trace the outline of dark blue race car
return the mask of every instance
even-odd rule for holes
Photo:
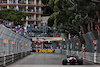
[[[76,63],[80,65],[84,64],[83,63],[83,59],[78,57],[79,56],[67,56],[67,58],[62,59],[62,65],[67,65],[67,63],[70,63],[72,65]]]

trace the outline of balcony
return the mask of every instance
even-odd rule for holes
[[[27,19],[23,19],[20,21],[34,21],[41,22],[42,20],[38,18],[38,19],[33,18],[31,17],[30,19],[30,17]]]
[[[9,1],[9,4],[16,4],[16,1]]]
[[[0,0],[0,5],[2,3],[3,4],[7,4],[7,1],[2,1]]]
[[[19,7],[19,10],[27,13],[34,14],[43,14],[43,11],[39,11],[35,12],[36,11],[31,9],[25,10],[27,9],[20,9]]]
[[[37,18],[36,20],[43,20],[41,18]]]
[[[35,12],[35,10],[33,9],[28,9],[28,12]]]
[[[6,2],[8,1],[2,1],[0,0],[0,5],[6,5],[4,4],[9,5],[18,5],[21,6],[19,5],[24,6],[32,6],[43,7],[43,4],[38,4],[40,3],[34,4],[34,2],[33,1],[29,1],[27,5],[26,2],[27,1],[17,1],[19,2],[13,1],[9,1],[9,4]]]
[[[26,1],[18,1],[18,4],[26,4]]]
[[[36,12],[27,12],[25,13],[35,14],[39,14],[40,15],[44,13]]]
[[[32,1],[28,1],[28,4],[34,4],[34,2]]]

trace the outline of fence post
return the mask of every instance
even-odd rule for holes
[[[21,58],[23,58],[23,45],[25,44],[21,43]]]
[[[96,42],[97,44],[96,40],[93,40],[94,46],[94,63],[98,62],[96,61],[97,55],[97,51],[96,53],[97,49]]]
[[[8,44],[8,40],[6,38],[4,41],[4,49],[3,47],[4,51],[3,49],[4,61],[4,66],[6,66],[6,54],[7,50],[5,49],[6,45],[7,42]],[[5,52],[5,50],[6,50],[6,51]]]
[[[82,59],[84,59],[84,56],[85,48],[84,44],[82,44]]]
[[[3,47],[4,50],[3,50],[4,62],[4,67],[6,64],[6,59],[5,55],[6,57],[5,53],[5,42],[4,45],[4,49]]]
[[[12,62],[14,62],[14,49],[15,41],[12,41]]]

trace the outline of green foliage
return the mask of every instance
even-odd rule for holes
[[[53,15],[50,16],[49,20],[51,20],[52,20],[52,24],[51,26],[56,26],[56,28],[61,29],[67,30],[67,31],[73,35],[78,35],[80,31],[80,25],[84,27],[84,29],[88,27],[86,27],[89,22],[92,21],[92,18],[93,20],[96,14],[95,12],[98,11],[100,12],[100,7],[99,9],[100,3],[95,3],[90,0],[49,0],[49,5],[53,10],[56,15],[54,17],[50,17]],[[49,21],[49,25],[51,22]],[[53,24],[54,22],[54,25]]]
[[[28,15],[27,13],[20,11],[9,9],[2,9],[4,10],[0,10],[0,18],[3,19],[7,21],[14,21],[16,24],[16,22],[20,22],[22,18]]]
[[[54,13],[49,17],[48,22],[48,26],[53,26],[55,18],[57,14],[56,12]]]
[[[49,0],[48,4],[51,8],[52,9],[53,9],[55,0]]]
[[[41,0],[43,4],[48,4],[49,0]]]

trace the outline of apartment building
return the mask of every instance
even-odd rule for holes
[[[41,0],[0,0],[0,10],[5,9],[12,9],[28,12],[26,13],[30,14],[21,20],[22,22],[21,23],[25,26],[27,26],[29,24],[40,25],[42,21],[41,17],[42,13],[42,11],[41,7],[43,7]]]

